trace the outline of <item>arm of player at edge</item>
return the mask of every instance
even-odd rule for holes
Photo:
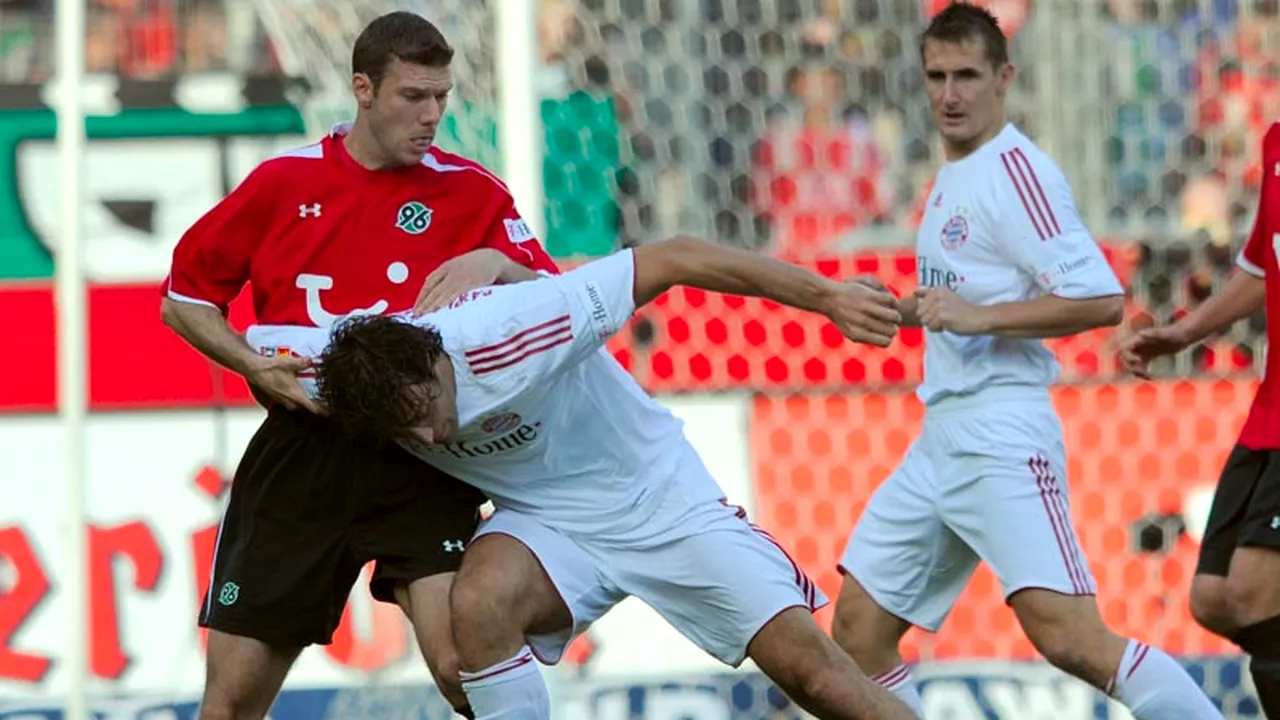
[[[1265,304],[1265,283],[1262,277],[1241,269],[1234,272],[1219,292],[1214,294],[1170,327],[1185,347],[1200,342],[1210,335],[1260,311]]]
[[[821,276],[811,271],[752,252],[692,238],[678,238],[640,246],[634,250],[634,301],[637,308],[647,304],[672,287],[685,286],[721,293],[766,298],[785,305],[825,315],[851,340],[884,347],[890,344],[901,319],[896,298],[890,293],[873,285],[874,281],[841,283]]]
[[[1265,272],[1258,262],[1262,253],[1268,251],[1261,232],[1256,226],[1255,230],[1240,256],[1237,269],[1218,292],[1212,295],[1186,315],[1170,325],[1143,329],[1124,338],[1120,344],[1120,356],[1122,364],[1126,370],[1141,378],[1151,378],[1147,368],[1148,363],[1157,357],[1173,354],[1202,341],[1208,336],[1264,309],[1266,298]]]

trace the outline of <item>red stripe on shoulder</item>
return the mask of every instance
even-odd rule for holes
[[[1062,231],[1051,204],[1031,163],[1021,148],[1016,147],[1011,150],[1001,153],[1000,158],[1027,215],[1041,240],[1045,241],[1061,235]]]
[[[571,316],[565,314],[522,330],[499,342],[466,351],[464,355],[473,373],[480,375],[507,368],[573,340],[573,334]]]

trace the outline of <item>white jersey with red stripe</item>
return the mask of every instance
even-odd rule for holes
[[[1029,300],[1050,293],[1073,300],[1123,294],[1122,286],[1078,214],[1068,182],[1056,164],[1010,123],[997,136],[961,160],[945,164],[939,171],[917,234],[918,283],[923,287],[948,287],[969,302],[982,305]],[[928,406],[950,396],[968,395],[991,386],[1030,386],[1041,390],[1055,380],[1060,369],[1052,352],[1039,340],[926,332],[924,380],[917,393]]]
[[[643,526],[675,484],[690,501],[716,501],[725,495],[707,472],[687,472],[689,453],[682,422],[650,397],[603,347],[605,343],[633,314],[634,257],[625,250],[559,276],[474,291],[448,309],[406,321],[437,328],[455,368],[459,433],[448,443],[429,445],[406,442],[406,447],[426,461],[486,492],[495,505],[539,518],[562,531],[624,537]],[[254,326],[246,337],[259,352],[317,356],[328,341],[328,331],[290,326]]]

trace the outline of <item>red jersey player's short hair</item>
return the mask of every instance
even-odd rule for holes
[[[934,16],[920,38],[920,53],[923,60],[925,43],[930,40],[948,43],[960,43],[973,40],[982,40],[985,50],[985,56],[994,68],[999,68],[1008,62],[1007,40],[999,25],[998,19],[988,10],[973,4],[957,0]]]
[[[428,20],[412,12],[398,11],[377,17],[365,27],[355,41],[352,53],[352,74],[367,74],[376,92],[393,58],[408,63],[432,67],[446,67],[452,62],[454,51],[440,30]]]
[[[385,440],[403,437],[425,420],[441,385],[436,369],[444,352],[441,336],[433,328],[414,325],[392,317],[369,315],[346,319],[334,329],[328,346],[315,363],[318,398],[338,424],[352,436]]]

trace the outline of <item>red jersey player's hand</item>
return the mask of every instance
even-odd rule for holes
[[[1151,360],[1161,356],[1177,353],[1187,346],[1188,342],[1176,325],[1150,328],[1135,333],[1124,339],[1120,345],[1120,359],[1125,370],[1143,379],[1152,379],[1147,367]]]
[[[279,404],[290,410],[302,409],[317,414],[323,414],[322,408],[306,394],[298,379],[298,374],[310,368],[312,363],[309,359],[294,357],[263,357],[247,370],[245,378],[254,390],[266,395],[269,400]]]
[[[981,306],[972,304],[947,287],[919,288],[915,294],[917,301],[917,312],[921,325],[931,331],[938,332],[948,331],[960,335],[977,335],[986,332],[986,316]]]
[[[495,284],[501,277],[504,271],[513,261],[496,249],[482,248],[454,258],[440,265],[426,280],[414,304],[413,313],[417,316],[445,307],[461,296],[475,289]]]

